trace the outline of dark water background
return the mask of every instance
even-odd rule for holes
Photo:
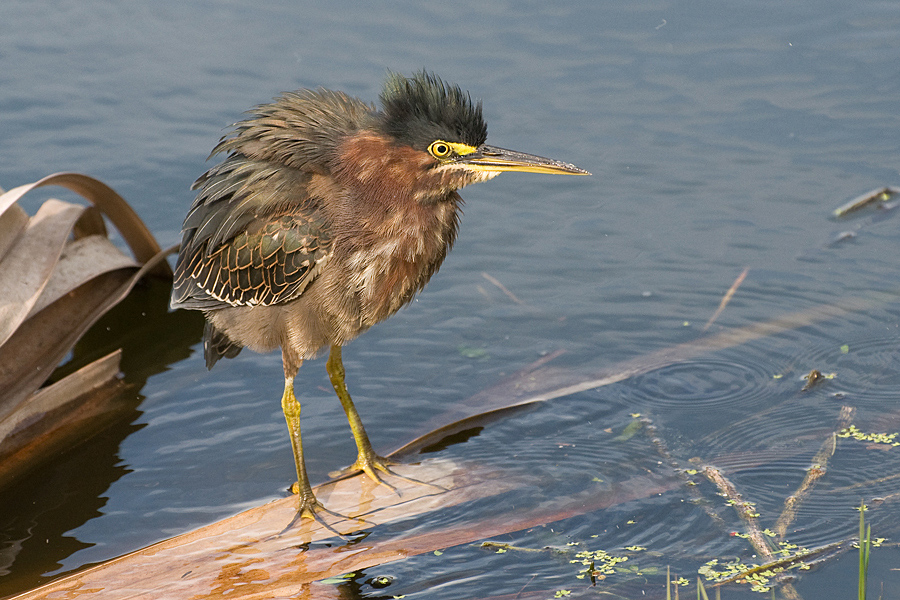
[[[749,324],[841,299],[897,290],[899,219],[892,211],[868,211],[839,223],[830,210],[867,189],[900,183],[900,4],[885,1],[595,2],[310,3],[182,2],[4,2],[0,6],[0,186],[8,189],[57,171],[81,171],[105,181],[132,203],[164,246],[177,243],[193,180],[205,170],[208,151],[241,112],[289,88],[325,86],[375,100],[387,68],[408,74],[425,66],[482,99],[492,143],[576,163],[594,173],[590,179],[508,174],[469,190],[460,240],[441,271],[415,303],[344,350],[349,385],[377,448],[390,449],[420,433],[419,424],[552,351],[567,351],[552,364],[583,373],[695,338],[738,273],[749,267],[748,279],[710,332]],[[900,303],[891,298],[858,313],[769,337],[556,401],[493,426],[445,454],[545,474],[545,482],[515,500],[532,503],[634,475],[658,464],[646,437],[621,438],[636,412],[653,420],[682,465],[693,457],[730,457],[731,477],[770,525],[800,481],[843,403],[857,407],[856,423],[865,431],[898,431]],[[207,374],[199,351],[197,321],[159,314],[167,290],[142,290],[141,322],[108,322],[111,333],[150,329],[160,346],[134,345],[126,359],[127,378],[143,383],[139,408],[126,420],[0,496],[0,595],[13,593],[86,564],[99,562],[283,495],[294,468],[279,405],[282,383],[279,356],[247,353]],[[640,559],[647,572],[617,575],[589,589],[569,561],[537,553],[494,553],[468,545],[379,567],[346,583],[348,597],[474,598],[536,590],[571,590],[574,597],[592,597],[615,586],[626,597],[662,597],[665,565],[693,580],[697,567],[715,556],[754,560],[747,542],[727,535],[681,489],[504,538],[528,548],[575,543],[592,550],[641,545],[658,554]],[[810,548],[854,535],[860,499],[886,498],[870,515],[874,535],[900,541],[896,481],[869,482],[898,473],[900,451],[843,441],[824,481],[804,506],[789,539]],[[311,478],[316,481],[353,460],[355,450],[320,360],[304,366],[298,378]],[[852,552],[805,575],[796,587],[807,598],[855,598],[856,558]],[[885,598],[900,598],[900,552],[891,545],[873,551],[869,586]],[[450,509],[409,526],[434,527],[475,510],[514,511],[511,498],[489,506]],[[814,367],[838,377],[802,395],[801,376]],[[739,456],[773,450],[781,456],[763,464],[742,464]],[[377,574],[395,578],[386,590],[364,583]],[[523,302],[517,305],[481,273],[500,281]],[[741,529],[733,511],[718,507],[731,528]],[[758,597],[746,590],[728,589],[724,598]],[[833,244],[844,230],[856,236]]]

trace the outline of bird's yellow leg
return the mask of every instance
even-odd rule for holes
[[[344,409],[358,448],[358,457],[355,463],[346,469],[335,473],[329,473],[333,477],[345,476],[362,471],[377,483],[384,485],[392,490],[397,491],[395,487],[383,481],[378,471],[411,483],[428,486],[443,492],[445,488],[400,475],[390,469],[389,465],[397,463],[375,453],[366,433],[361,419],[353,403],[345,384],[345,372],[342,361],[341,347],[333,344],[326,364],[326,368],[336,393]]]
[[[347,390],[345,382],[345,372],[342,361],[341,347],[337,345],[332,345],[326,367],[332,384],[345,412],[358,448],[358,457],[355,463],[343,472],[341,474],[363,471],[373,480],[394,490],[395,488],[382,480],[376,471],[396,475],[388,468],[393,462],[376,454],[373,449],[360,417]]]
[[[282,399],[282,407],[290,436],[295,462],[298,479],[295,491],[298,495],[298,516],[305,518],[315,518],[315,510],[323,508],[316,498],[310,485],[304,460],[301,436],[300,420],[301,406],[294,395],[293,384],[293,376],[286,376],[284,392]]]

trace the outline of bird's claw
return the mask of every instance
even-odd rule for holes
[[[326,509],[322,503],[320,503],[311,490],[300,491],[300,487],[299,482],[295,482],[291,485],[290,492],[298,496],[297,518],[302,519],[310,518],[319,521],[317,511],[324,511],[333,514],[330,510]]]
[[[374,454],[373,457],[362,463],[358,459],[350,469],[354,468],[365,473],[371,479],[380,485],[384,485],[392,491],[399,493],[396,487],[386,482],[379,473],[380,472],[388,475],[403,478],[390,469],[388,465],[396,464],[396,463]]]
[[[397,463],[381,456],[373,453],[361,453],[353,464],[343,469],[328,473],[331,478],[346,478],[357,474],[361,472],[366,474],[369,478],[379,484],[384,485],[394,491],[397,489],[384,481],[379,472],[400,477],[388,467]]]
[[[354,520],[349,517],[340,513],[333,511],[325,507],[315,496],[311,489],[300,493],[300,486],[298,482],[294,482],[290,489],[291,493],[298,495],[298,500],[297,511],[294,517],[283,531],[284,532],[289,530],[299,521],[310,519],[316,522],[332,533],[345,540],[349,539],[347,535],[342,533],[322,518],[322,512],[342,520],[349,521]],[[365,519],[359,517],[356,520],[365,523]]]
[[[384,480],[382,474],[388,475],[409,483],[431,487],[443,492],[447,491],[446,488],[401,475],[389,467],[400,463],[373,453],[369,454],[361,453],[354,464],[344,469],[329,473],[331,478],[346,478],[361,472],[366,474],[369,478],[379,485],[383,485],[400,496],[400,491],[394,486]]]

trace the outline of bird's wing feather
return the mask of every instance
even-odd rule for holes
[[[199,178],[193,186],[199,193],[184,222],[182,245],[175,272],[175,282],[171,303],[173,307],[212,310],[229,306],[268,305],[290,301],[305,290],[331,255],[331,232],[316,199],[309,196],[309,184],[313,176],[328,176],[340,142],[375,117],[375,107],[339,92],[302,90],[278,96],[273,103],[257,107],[247,119],[236,124],[232,132],[223,138],[210,155],[229,153],[226,159]]]
[[[315,278],[331,254],[331,233],[316,202],[308,193],[309,173],[250,160],[240,155],[234,155],[198,180],[199,194],[185,221],[183,242],[176,269],[172,303],[173,307],[205,309],[209,310],[231,306],[276,305],[297,298]]]

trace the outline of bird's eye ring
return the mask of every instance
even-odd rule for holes
[[[436,158],[441,159],[448,158],[452,153],[452,149],[448,143],[440,140],[431,143],[428,148],[429,153]]]

